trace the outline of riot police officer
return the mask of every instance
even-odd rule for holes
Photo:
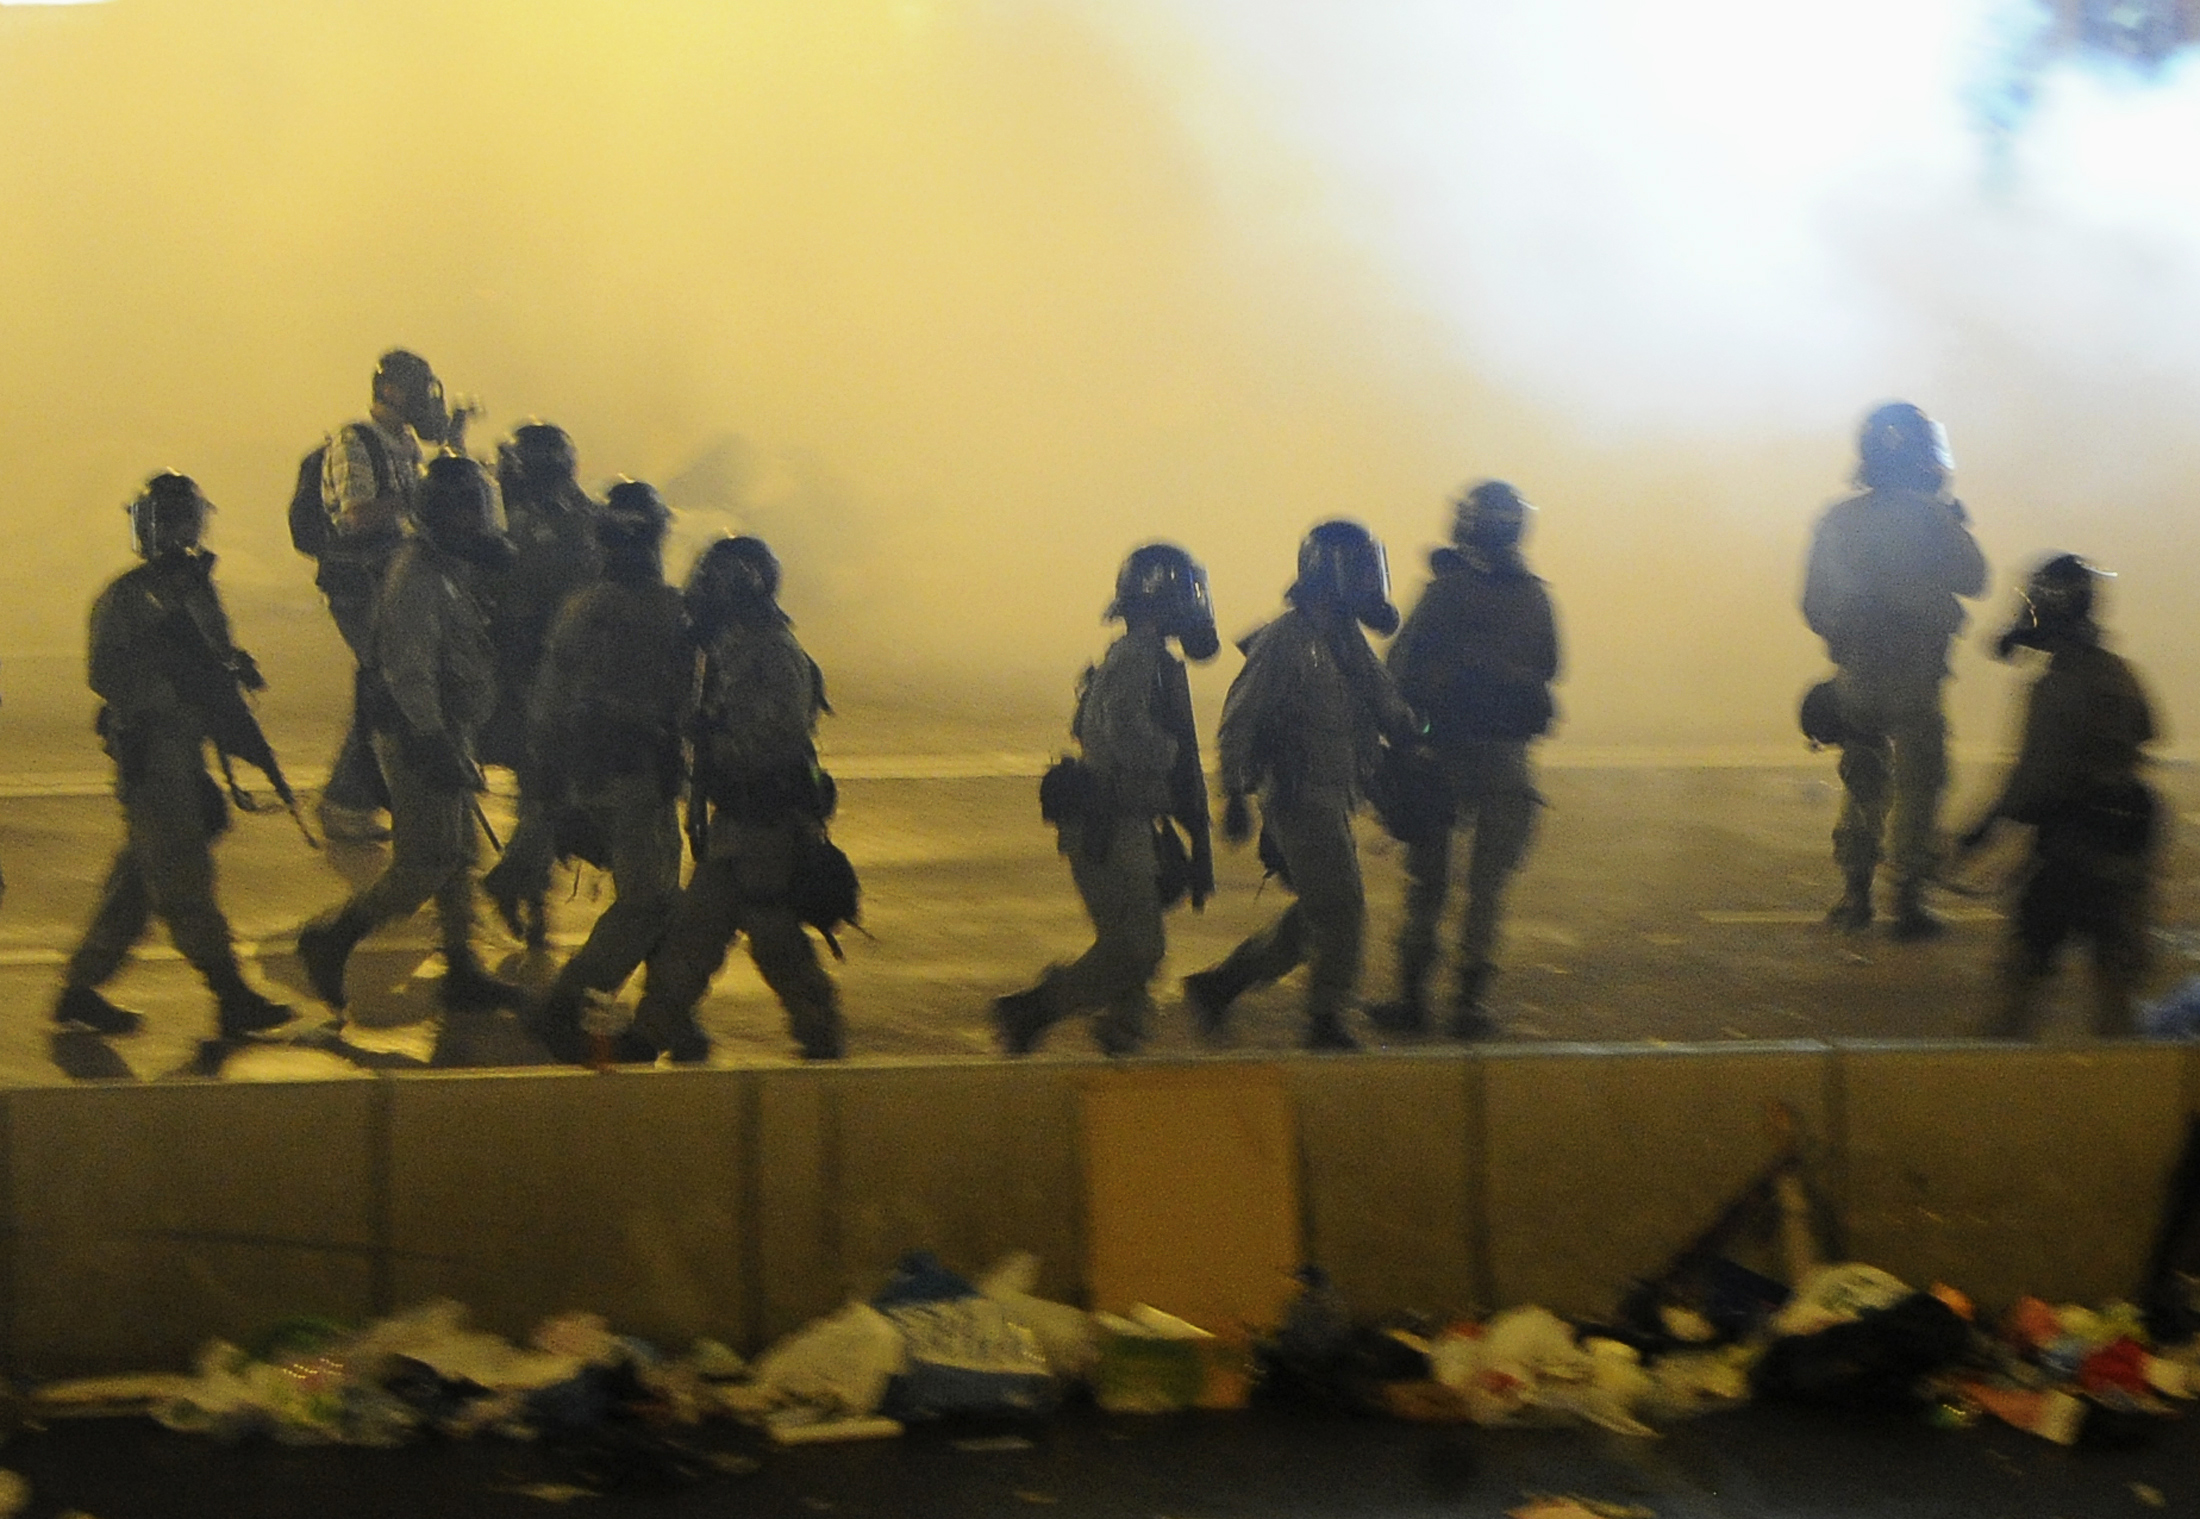
[[[1996,646],[2004,660],[2020,647],[2044,651],[2049,662],[2028,693],[2022,749],[1996,801],[1959,842],[1964,853],[1978,848],[2001,819],[2031,826],[2032,837],[2003,976],[2002,1004],[1989,1032],[2018,1039],[2033,1032],[2041,992],[2064,942],[2080,937],[2091,941],[2096,1034],[2109,1038],[2134,1032],[2134,1002],[2147,968],[2151,863],[2160,830],[2160,803],[2140,775],[2142,747],[2158,737],[2151,706],[2130,664],[2103,647],[2094,609],[2099,572],[2078,556],[2062,553],[2043,562],[2023,588],[2015,618]]]
[[[139,1029],[142,1017],[109,1001],[97,990],[117,972],[155,914],[164,922],[177,948],[216,994],[220,1037],[235,1038],[277,1027],[295,1016],[245,983],[234,953],[230,928],[215,899],[211,841],[228,827],[227,800],[207,771],[205,753],[211,735],[207,692],[222,684],[256,691],[264,685],[251,658],[232,644],[228,620],[211,577],[216,558],[200,546],[209,504],[191,477],[167,472],[153,477],[129,508],[139,565],[112,582],[95,601],[90,624],[89,683],[103,702],[99,726],[115,765],[126,836],[106,879],[92,922],[67,966],[54,1022],[115,1036]]]
[[[577,452],[569,433],[553,424],[534,420],[519,427],[499,449],[498,473],[507,532],[515,548],[510,564],[486,580],[483,597],[498,674],[498,704],[481,738],[482,762],[512,768],[519,785],[518,822],[499,862],[483,877],[483,886],[511,932],[535,949],[546,943],[545,900],[555,853],[545,789],[530,760],[528,713],[551,627],[569,597],[598,578],[604,563],[596,529],[600,507],[577,482]]]
[[[1382,547],[1365,526],[1337,519],[1312,528],[1300,546],[1297,578],[1285,594],[1290,609],[1244,641],[1246,662],[1227,693],[1219,736],[1220,778],[1226,793],[1224,835],[1236,844],[1253,836],[1249,797],[1260,796],[1264,859],[1274,863],[1297,899],[1273,924],[1243,943],[1219,965],[1186,977],[1184,994],[1202,1032],[1212,1039],[1225,1033],[1228,1007],[1242,992],[1309,964],[1305,1047],[1325,1051],[1358,1047],[1344,1022],[1362,971],[1365,900],[1350,816],[1378,765],[1382,743],[1412,743],[1419,724],[1360,631],[1363,626],[1385,636],[1399,628]]]
[[[1188,659],[1212,659],[1220,646],[1205,572],[1182,548],[1164,542],[1134,549],[1121,566],[1108,616],[1126,627],[1100,663],[1085,670],[1071,727],[1081,754],[1050,771],[1042,808],[1058,825],[1058,843],[1094,928],[1095,942],[1077,961],[1050,969],[1035,987],[996,1000],[993,1019],[1002,1049],[1013,1056],[1030,1052],[1053,1022],[1096,1007],[1095,1037],[1107,1054],[1131,1054],[1143,1043],[1150,1004],[1147,987],[1165,952],[1163,911],[1186,894],[1198,909],[1214,889],[1208,801],[1186,671],[1166,642],[1173,638]]]
[[[671,515],[654,487],[627,480],[613,487],[594,524],[604,575],[569,598],[551,629],[530,706],[530,750],[546,810],[558,828],[576,831],[612,875],[615,896],[529,1020],[538,1038],[559,1058],[578,1061],[587,1054],[583,1033],[585,1002],[613,995],[657,943],[678,899],[682,848],[677,806],[684,771],[681,742],[694,686],[695,652],[678,591],[664,583],[662,550]]]
[[[1935,863],[1937,811],[1947,777],[1942,689],[1949,673],[1948,645],[1966,618],[1958,600],[1979,597],[1986,585],[1986,563],[1968,528],[1966,510],[1947,490],[1953,466],[1943,430],[1914,405],[1898,401],[1877,408],[1862,423],[1856,481],[1863,491],[1828,508],[1817,526],[1807,565],[1801,608],[1808,626],[1823,638],[1836,668],[1835,692],[1845,736],[1839,770],[1846,794],[1833,839],[1845,890],[1827,916],[1842,931],[1861,931],[1873,921],[1872,888],[1885,834],[1895,874],[1894,937],[1904,940],[1928,939],[1946,931],[1923,900]]]
[[[780,564],[762,539],[744,535],[718,540],[698,558],[685,590],[689,619],[702,652],[701,703],[694,722],[695,787],[707,803],[707,816],[691,815],[690,826],[703,834],[694,871],[650,964],[631,1035],[678,1061],[702,1061],[709,1047],[693,1016],[736,935],[747,934],[751,959],[788,1014],[791,1031],[805,1059],[840,1059],[846,1040],[837,992],[808,937],[800,904],[802,881],[826,848],[825,823],[832,809],[831,783],[819,767],[814,738],[818,716],[827,711],[822,678],[777,603]]]
[[[345,966],[356,943],[376,926],[407,917],[432,898],[436,905],[446,971],[438,989],[445,1010],[462,1013],[522,1005],[520,989],[487,974],[472,948],[474,865],[478,849],[474,796],[482,784],[473,746],[495,703],[495,672],[483,613],[474,592],[478,576],[508,563],[512,548],[496,526],[494,489],[480,465],[464,456],[443,455],[429,464],[416,509],[417,529],[394,555],[377,603],[371,648],[370,722],[377,756],[390,783],[393,842],[384,871],[334,913],[301,930],[297,948],[315,992],[333,1008],[346,1006]]]
[[[1428,1026],[1427,984],[1437,959],[1437,927],[1447,891],[1454,827],[1472,827],[1457,986],[1449,1032],[1464,1039],[1486,1035],[1494,1026],[1484,1006],[1505,888],[1528,850],[1540,801],[1529,767],[1529,743],[1548,729],[1554,711],[1549,687],[1559,671],[1559,649],[1553,607],[1544,583],[1527,568],[1519,547],[1532,508],[1509,483],[1490,479],[1465,492],[1456,503],[1451,546],[1431,555],[1435,577],[1406,620],[1386,660],[1406,700],[1428,723],[1436,805],[1408,831],[1406,913],[1399,940],[1400,996],[1369,1011],[1372,1022],[1395,1032],[1420,1032]]]

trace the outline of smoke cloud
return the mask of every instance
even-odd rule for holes
[[[363,407],[374,355],[403,343],[489,408],[479,442],[531,415],[569,427],[593,481],[624,473],[665,486],[687,544],[736,526],[774,541],[803,633],[843,693],[1063,706],[1127,548],[1169,536],[1209,563],[1225,631],[1244,631],[1276,608],[1300,533],[1325,515],[1359,516],[1388,540],[1404,599],[1461,483],[1500,474],[1543,507],[1529,553],[1555,586],[1569,648],[1563,745],[1788,745],[1793,701],[1820,661],[1792,606],[1810,521],[1846,478],[1851,428],[1872,402],[1901,394],[1946,420],[1997,587],[1983,625],[2036,556],[2068,548],[2124,571],[2107,610],[2180,732],[2193,729],[2187,429],[2200,363],[2200,171],[2185,154],[2200,96],[2177,61],[2141,77],[2043,65],[2022,119],[1995,144],[1975,105],[1997,38],[1988,6],[1871,0],[1805,11],[1720,0],[1479,0],[1475,5],[853,0],[410,0],[302,6],[271,0],[119,0],[51,11],[0,7],[0,196],[12,223],[0,250],[0,653],[76,649],[90,596],[127,558],[122,502],[156,468],[194,473],[221,508],[212,533],[246,642],[310,624],[310,566],[289,552],[281,518],[298,456]],[[2009,679],[1971,646],[1959,661],[1959,735],[1999,740]],[[1232,660],[1201,676],[1210,711]]]

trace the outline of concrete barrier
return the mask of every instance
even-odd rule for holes
[[[485,1326],[516,1336],[553,1311],[583,1307],[673,1346],[706,1332],[751,1350],[874,1286],[903,1250],[923,1246],[971,1273],[1016,1247],[1041,1254],[1047,1294],[1076,1302],[1085,1295],[1078,1087],[1108,1077],[1103,1061],[1056,1059],[614,1074],[387,1075],[328,1083],[37,1088],[1,1092],[0,1319],[9,1370],[30,1376],[182,1366],[207,1337],[243,1338],[292,1313],[362,1318],[438,1295],[466,1301]],[[2089,1300],[2132,1290],[2189,1114],[2200,1110],[2200,1049],[2148,1045],[2057,1049],[1797,1044],[1697,1047],[1519,1047],[1254,1061],[1281,1067],[1299,1142],[1304,1246],[1360,1309],[1461,1310],[1530,1301],[1593,1315],[1690,1237],[1771,1154],[1770,1103],[1795,1114],[1848,1253],[1918,1282],[1947,1278],[1994,1307],[2022,1291]]]

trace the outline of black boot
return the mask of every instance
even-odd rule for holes
[[[673,1064],[700,1065],[708,1062],[710,1053],[710,1041],[690,1018],[686,1027],[674,1034],[666,1052]]]
[[[838,1060],[844,1058],[846,1051],[844,1024],[837,1006],[828,1005],[820,1008],[808,1009],[788,1008],[791,1027],[799,1045],[802,1058],[811,1061]]]
[[[471,952],[454,952],[445,950],[446,970],[438,995],[442,1007],[448,1012],[484,1012],[506,1009],[522,1011],[529,1001],[523,988],[488,974]]]
[[[1873,872],[1867,869],[1860,873],[1851,871],[1847,876],[1843,896],[1828,910],[1825,920],[1829,926],[1842,933],[1858,933],[1868,929],[1873,920],[1872,890]]]
[[[1201,1038],[1210,1043],[1224,1043],[1230,1038],[1228,1015],[1230,1005],[1246,987],[1229,969],[1226,964],[1188,975],[1183,980],[1184,1005],[1192,1012],[1196,1031]]]
[[[341,1010],[346,1006],[345,968],[351,952],[368,931],[368,924],[346,911],[341,911],[307,925],[297,936],[297,951],[313,991],[329,1006]]]
[[[218,1000],[218,1036],[225,1040],[236,1040],[276,1028],[297,1017],[292,1007],[274,1002],[249,985],[232,965],[224,972],[208,978]]]
[[[584,995],[576,989],[565,986],[561,979],[535,1008],[523,1014],[523,1021],[529,1033],[559,1062],[577,1065],[588,1064],[591,1052],[583,1025]]]
[[[1045,1032],[1056,1020],[1046,993],[1046,985],[1043,980],[1038,986],[997,998],[992,1007],[992,1018],[997,1041],[1003,1053],[1009,1056],[1023,1056],[1035,1049]]]
[[[80,1027],[102,1035],[117,1036],[133,1034],[141,1030],[144,1018],[139,1013],[116,1006],[94,988],[86,986],[65,986],[51,1015],[55,1024]]]
[[[1113,1059],[1136,1054],[1144,1045],[1148,1020],[1143,1002],[1112,1006],[1102,1011],[1093,1021],[1094,1037],[1103,1053]]]
[[[1948,931],[1946,923],[1924,906],[1924,888],[1922,882],[1908,881],[1901,884],[1898,889],[1894,919],[1889,928],[1890,937],[1899,942],[1921,942],[1944,937]]]
[[[1429,1022],[1425,988],[1432,966],[1433,954],[1417,951],[1401,953],[1399,996],[1393,1000],[1372,1005],[1366,1009],[1368,1020],[1378,1031],[1393,1035],[1418,1035],[1426,1032]]]
[[[479,882],[509,933],[532,952],[545,949],[548,943],[546,894],[540,889],[518,880],[507,857],[484,874]]]
[[[1301,1047],[1310,1052],[1349,1052],[1361,1050],[1361,1044],[1345,1027],[1340,1017],[1334,1014],[1312,1018]]]
[[[1447,1032],[1455,1039],[1472,1040],[1488,1038],[1497,1033],[1498,1027],[1485,1002],[1488,986],[1495,973],[1494,964],[1484,961],[1463,970]]]

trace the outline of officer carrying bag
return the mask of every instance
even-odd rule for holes
[[[318,559],[328,550],[335,535],[322,489],[327,454],[333,440],[326,439],[302,457],[288,510],[288,525],[294,549],[302,555]],[[383,443],[370,426],[357,429],[373,466],[378,493],[386,494],[395,487],[395,471]]]

